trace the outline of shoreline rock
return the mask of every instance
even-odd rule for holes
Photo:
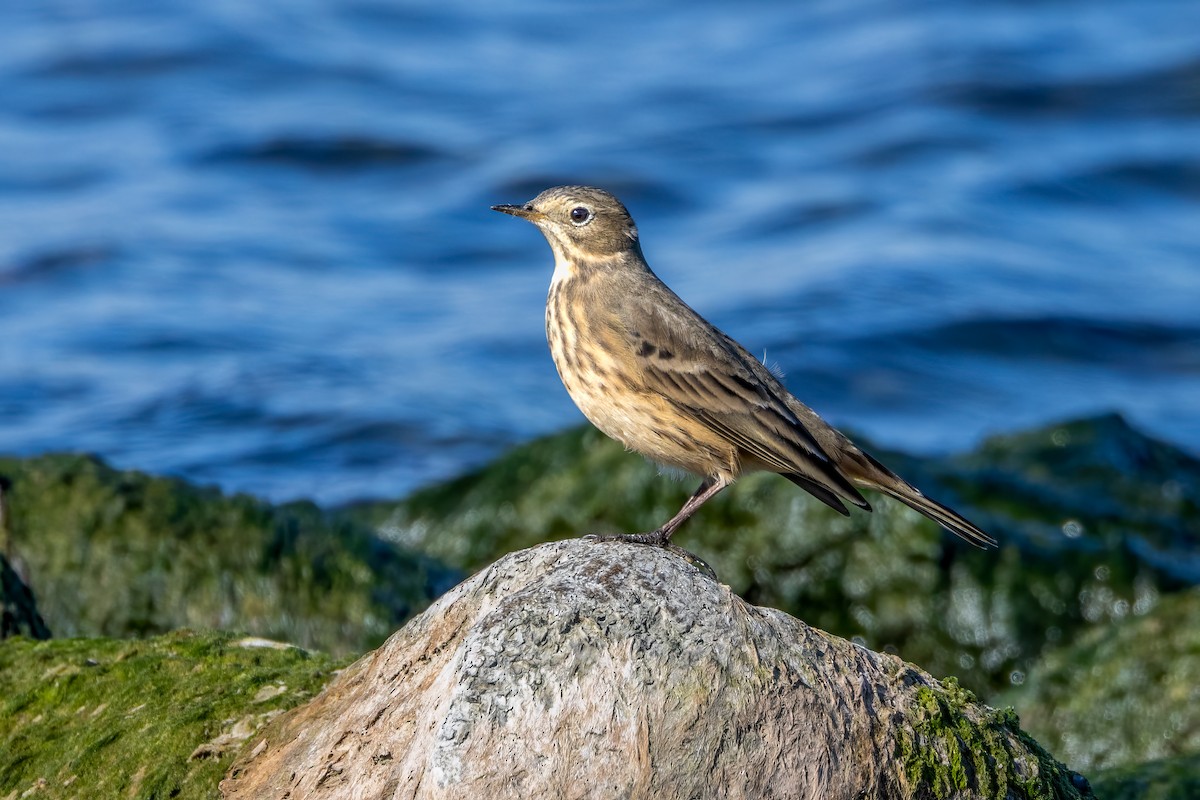
[[[264,798],[585,797],[910,798],[927,797],[1088,798],[1087,782],[1060,764],[1020,730],[1014,713],[987,708],[954,684],[942,684],[912,665],[823,633],[781,612],[749,605],[688,561],[660,548],[572,539],[510,554],[451,591],[376,650],[349,667],[313,701],[274,720],[231,769],[221,788],[225,798]]]

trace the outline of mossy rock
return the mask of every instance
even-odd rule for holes
[[[1159,597],[1200,582],[1194,554],[1200,543],[1200,461],[1134,430],[1119,417],[1110,415],[990,440],[974,452],[947,459],[917,459],[868,448],[931,495],[957,508],[1001,539],[999,551],[985,552],[969,547],[913,511],[876,494],[870,497],[876,513],[841,517],[776,475],[751,475],[710,502],[677,535],[676,542],[706,559],[732,588],[752,603],[777,607],[826,630],[902,656],[939,675],[953,674],[986,697],[1021,681],[1038,659],[1082,630],[1150,610]],[[418,492],[400,503],[361,504],[344,511],[348,518],[376,526],[383,535],[468,571],[507,552],[544,541],[587,533],[650,530],[671,516],[694,487],[658,474],[654,467],[590,428],[581,428],[519,446],[480,471]]]
[[[374,646],[459,579],[458,572],[381,539],[368,529],[348,521],[331,522],[325,512],[308,502],[275,506],[245,495],[226,495],[215,489],[131,471],[116,471],[92,456],[48,455],[26,459],[0,458],[0,475],[9,479],[7,550],[20,554],[43,617],[55,636],[148,636],[180,628],[233,628],[336,653],[356,653]]]
[[[1147,761],[1171,766],[1174,776],[1200,764],[1195,758],[1200,752],[1200,589],[1166,598],[1150,612],[1115,625],[1088,631],[1069,646],[1052,652],[1032,671],[1028,683],[1004,699],[1022,708],[1025,727],[1056,755],[1082,770],[1132,767]],[[1192,779],[1200,782],[1200,768],[1191,772]]]
[[[973,693],[962,688],[953,677],[938,685],[918,689],[911,734],[902,738],[898,757],[904,766],[910,785],[926,787],[921,796],[930,800],[970,796],[1002,799],[1020,797],[1050,800],[1094,797],[1088,779],[1059,762],[1021,728],[1019,719],[1011,708],[991,709],[978,703]]]
[[[322,654],[221,633],[176,632],[165,636],[133,641],[94,639],[32,641],[18,637],[0,642],[0,743],[0,797],[75,798],[215,798],[218,781],[244,739],[275,715],[314,696],[343,662]]]
[[[1158,760],[1132,766],[1103,770],[1096,774],[1093,785],[1098,797],[1108,800],[1194,800],[1200,796],[1200,754]]]

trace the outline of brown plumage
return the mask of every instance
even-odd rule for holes
[[[859,448],[792,395],[774,375],[750,353],[691,309],[651,271],[641,252],[637,228],[624,206],[610,193],[593,187],[567,186],[549,189],[525,205],[497,205],[492,209],[531,221],[546,236],[556,259],[546,310],[547,338],[556,367],[569,394],[587,418],[604,433],[657,462],[703,476],[704,482],[675,516],[654,532],[617,537],[662,545],[708,499],[749,471],[769,471],[781,474],[842,514],[849,514],[845,503],[871,510],[855,485],[881,491],[926,515],[972,544],[986,548],[996,541],[951,509],[930,499]]]

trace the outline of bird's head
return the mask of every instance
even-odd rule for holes
[[[610,193],[598,188],[582,186],[561,186],[548,189],[524,205],[495,205],[493,210],[525,219],[536,225],[545,235],[557,257],[574,262],[582,260],[604,260],[639,248],[637,227],[624,205]]]

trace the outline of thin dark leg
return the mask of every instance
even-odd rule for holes
[[[596,541],[622,541],[663,546],[667,546],[673,533],[708,500],[730,484],[722,478],[706,478],[674,517],[657,529],[648,533],[627,534],[593,535],[586,538]]]

